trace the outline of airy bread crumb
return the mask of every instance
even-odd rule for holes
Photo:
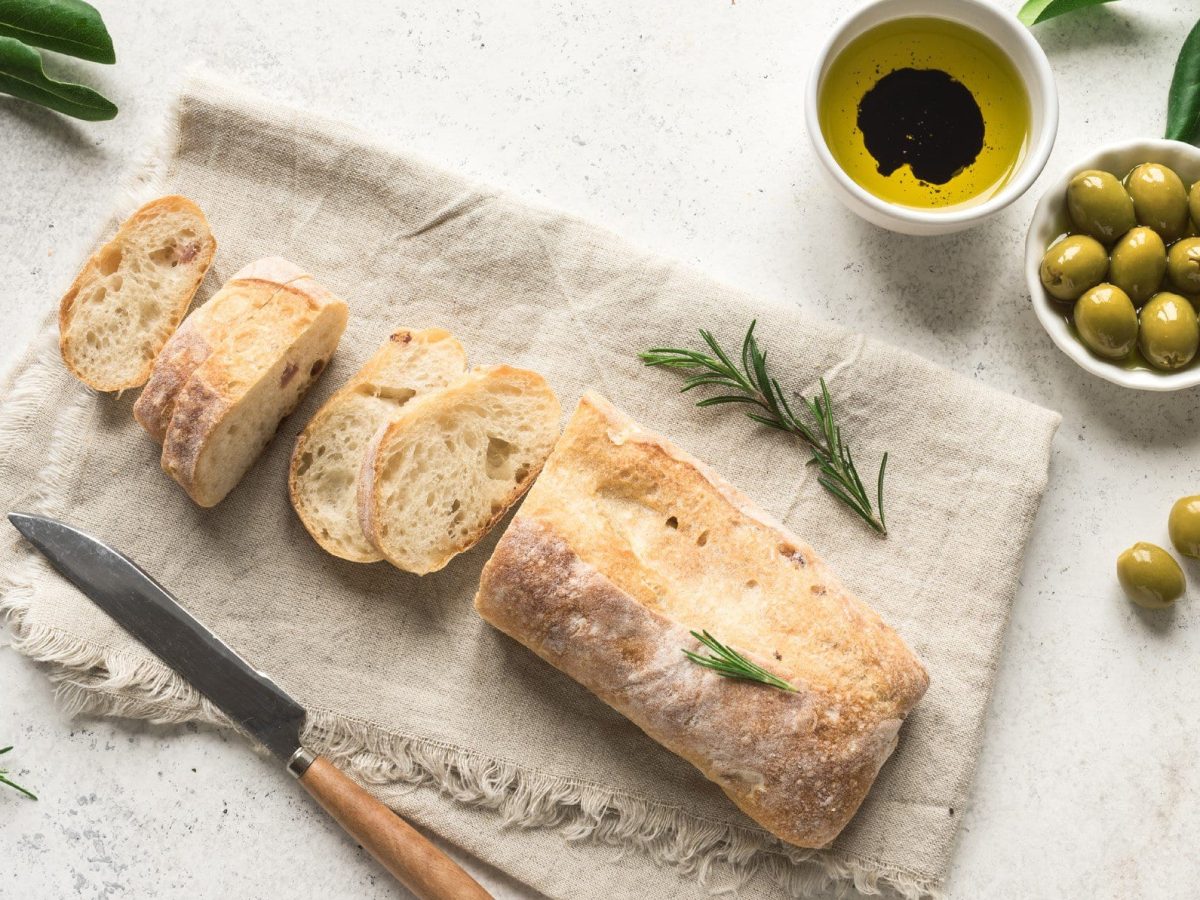
[[[407,330],[396,330],[355,376],[328,399],[296,441],[289,472],[289,493],[294,508],[314,540],[329,553],[354,562],[374,562],[385,558],[361,529],[357,504],[357,482],[369,444],[378,432],[392,422],[413,398],[444,387],[466,371],[466,355],[460,343],[443,329]]]
[[[117,391],[144,384],[160,351],[185,314],[213,258],[217,246],[204,215],[196,204],[182,196],[165,196],[145,204],[120,226],[116,234],[90,257],[59,304],[60,353],[67,367],[77,378],[99,391]]]
[[[481,539],[532,484],[558,436],[561,410],[555,394],[539,374],[506,366],[477,368],[446,389],[414,399],[389,426],[381,430],[368,449],[359,479],[359,507],[361,527],[389,562],[406,571],[421,574],[436,571]]]

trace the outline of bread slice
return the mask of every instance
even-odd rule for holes
[[[367,450],[359,480],[359,511],[362,530],[390,563],[418,575],[436,571],[481,539],[532,484],[558,436],[561,411],[557,398],[544,379],[534,372],[503,366],[476,368],[446,389],[414,399],[392,423],[378,433]]]
[[[177,394],[163,444],[162,465],[198,505],[206,507],[218,504],[242,477],[268,443],[283,418],[291,412],[331,358],[347,322],[347,305],[307,276],[280,285],[267,302],[228,331],[223,342],[192,373]]]
[[[369,443],[416,396],[444,387],[464,373],[467,356],[460,343],[443,329],[397,330],[358,372],[321,407],[297,440],[290,465],[289,490],[292,504],[307,530],[321,547],[335,556],[355,562],[374,562],[385,558],[361,530],[357,504],[357,482]]]
[[[114,237],[92,254],[61,301],[59,311],[60,351],[65,364],[75,377],[99,391],[117,391],[142,385],[148,378],[155,358],[181,321],[212,260],[217,245],[204,214],[196,204],[183,196],[165,196],[145,204],[120,226]]]
[[[928,676],[918,659],[876,613],[851,595],[815,552],[704,465],[660,436],[641,428],[598,395],[589,392],[581,401],[543,472],[483,570],[475,605],[482,617],[576,680],[719,785],[740,809],[783,841],[813,849],[829,844],[851,819],[896,743],[901,722],[926,691]],[[724,676],[688,660],[682,650],[709,654],[689,633],[703,630],[795,687],[795,693]]]
[[[229,335],[232,329],[244,324],[246,319],[267,303],[284,284],[306,277],[306,273],[289,261],[278,257],[269,257],[252,262],[232,276],[210,300],[192,312],[170,338],[158,356],[148,381],[133,408],[135,418],[157,443],[162,443],[173,411],[176,396],[193,372]],[[274,327],[274,319],[266,319],[264,327]]]

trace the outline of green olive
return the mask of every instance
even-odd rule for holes
[[[1140,306],[1159,290],[1167,267],[1166,249],[1161,237],[1153,230],[1145,226],[1133,228],[1122,237],[1113,248],[1110,261],[1109,281],[1124,290],[1135,304]]]
[[[1137,224],[1133,201],[1126,190],[1112,174],[1097,170],[1085,170],[1072,177],[1067,190],[1067,201],[1069,213],[1076,229],[1110,245]]]
[[[1185,576],[1177,561],[1159,546],[1144,542],[1139,542],[1120,554],[1117,563],[1117,573],[1118,579],[1128,598],[1137,605],[1151,609],[1163,609],[1168,607],[1184,594],[1186,587]]]
[[[1153,367],[1164,370],[1175,370],[1187,365],[1194,357],[1200,344],[1200,327],[1195,310],[1187,299],[1176,294],[1164,292],[1155,295],[1143,308],[1140,315],[1138,343],[1143,355]]]
[[[1188,293],[1200,293],[1200,238],[1192,237],[1180,240],[1172,245],[1168,253],[1168,277],[1173,287],[1180,291]]]
[[[1071,235],[1051,245],[1044,255],[1040,269],[1041,280],[1047,291],[1054,297],[1061,300],[1074,300],[1087,290],[1103,281],[1108,270],[1108,256],[1103,246],[1095,239],[1085,235]]]
[[[1125,292],[1112,284],[1101,284],[1085,292],[1076,302],[1073,313],[1073,320],[1082,342],[1095,354],[1107,359],[1120,359],[1129,355],[1137,344],[1138,328],[1138,317],[1132,302]]]
[[[1133,202],[1136,220],[1139,224],[1153,228],[1168,244],[1179,239],[1187,233],[1189,222],[1188,194],[1180,178],[1173,170],[1156,163],[1144,163],[1134,168],[1126,178],[1125,186]]]
[[[1170,538],[1177,551],[1186,556],[1193,558],[1200,558],[1200,494],[1177,499],[1170,512],[1168,526]]]
[[[1200,226],[1200,180],[1192,184],[1188,197],[1189,210],[1193,224]]]

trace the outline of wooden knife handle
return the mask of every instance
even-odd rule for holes
[[[352,836],[413,893],[422,900],[492,900],[491,895],[449,857],[391,810],[350,779],[325,758],[317,756],[297,779],[315,800]]]

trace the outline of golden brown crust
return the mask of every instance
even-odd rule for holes
[[[260,258],[245,265],[231,277],[230,281],[261,281],[270,283],[278,286],[287,284],[300,279],[311,277],[307,272],[286,258],[276,256]]]
[[[172,332],[183,318],[213,259],[217,245],[203,212],[192,200],[179,195],[168,195],[148,202],[121,224],[114,236],[90,256],[60,301],[58,319],[60,338],[60,353],[68,369],[76,378],[97,390],[106,391],[118,391],[144,384],[149,377],[157,352],[151,356],[135,374],[124,381],[111,383],[99,382],[89,378],[75,363],[73,343],[68,334],[77,299],[82,288],[99,277],[103,261],[113,250],[121,247],[131,231],[144,220],[169,212],[184,212],[197,218],[207,232],[196,248],[194,275],[188,288],[182,293],[171,324]]]
[[[192,372],[176,395],[163,446],[161,468],[175,479],[200,506],[213,506],[225,496],[214,494],[199,474],[202,461],[221,422],[243,399],[248,388],[297,340],[316,324],[322,313],[329,312],[328,353],[332,353],[345,326],[348,311],[344,302],[306,275],[275,286],[270,305],[260,306],[255,316],[270,316],[270,322],[252,317],[241,323],[245,333],[232,328],[219,351],[211,354]],[[329,361],[327,356],[320,361],[320,367],[300,373],[285,369],[279,389],[298,388],[297,402]]]
[[[150,376],[133,409],[134,418],[155,441],[163,443],[178,394],[192,374],[245,318],[267,303],[281,286],[308,276],[290,261],[277,257],[269,257],[251,262],[233,275],[207,303],[192,312],[168,340],[154,362]]]
[[[198,505],[209,506],[208,498],[198,491],[194,479],[200,453],[204,449],[206,436],[212,433],[231,406],[230,398],[222,394],[220,390],[203,379],[190,379],[181,391],[172,416],[160,460],[162,470],[175,479]]]
[[[193,317],[188,317],[170,338],[155,363],[146,384],[133,407],[134,418],[157,443],[162,445],[177,395],[192,373],[213,351],[213,344],[201,330],[190,325]]]
[[[596,395],[585,396],[533,489],[485,568],[476,604],[482,616],[566,672],[717,783],[743,811],[782,839],[806,848],[828,845],[852,817],[894,745],[901,721],[925,692],[928,675],[904,643],[873,611],[849,595],[816,554],[711,471],[663,439],[640,428]],[[728,679],[686,661],[681,648],[698,649],[688,630],[706,630],[798,688],[795,694]]]
[[[376,536],[377,532],[376,505],[374,496],[375,476],[379,462],[379,451],[385,436],[391,426],[385,425],[380,427],[368,442],[364,454],[362,464],[357,480],[357,491],[356,496],[360,527],[370,543],[378,549]],[[380,559],[387,559],[387,555],[380,551]]]

